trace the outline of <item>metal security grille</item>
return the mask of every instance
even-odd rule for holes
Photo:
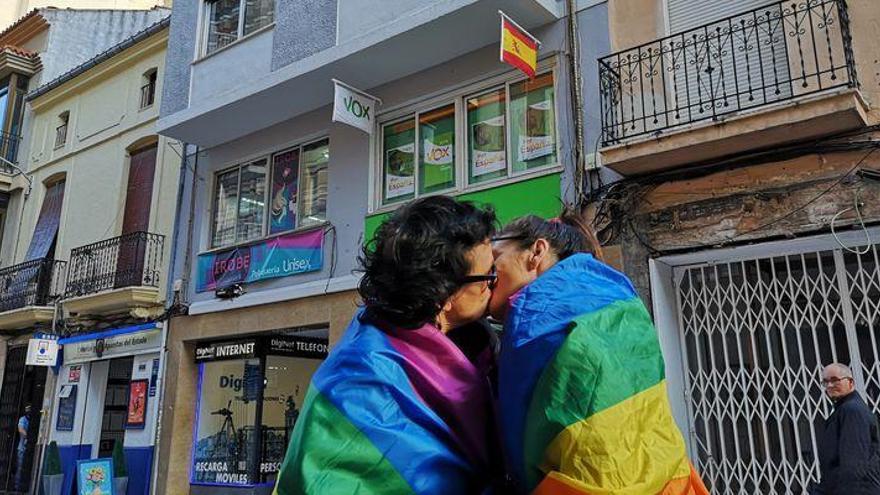
[[[695,465],[714,494],[773,494],[804,493],[809,483],[819,478],[816,454],[817,429],[832,409],[819,382],[823,366],[835,361],[852,364],[857,387],[875,412],[880,412],[880,264],[877,245],[856,248],[864,254],[839,249],[676,267],[675,275],[681,343]]]

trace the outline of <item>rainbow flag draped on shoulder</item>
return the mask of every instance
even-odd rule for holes
[[[513,297],[505,326],[499,368],[499,407],[503,439],[513,475],[527,491],[540,494],[634,494],[695,495],[709,493],[687,459],[684,441],[674,421],[667,396],[663,357],[651,318],[626,277],[587,254],[577,254],[558,263]]]
[[[412,330],[387,331],[363,321],[363,312],[357,314],[345,334],[313,377],[284,462],[280,470],[274,493],[278,495],[309,494],[452,494],[481,493],[488,485],[491,400],[485,374],[467,359],[452,341],[431,325]]]

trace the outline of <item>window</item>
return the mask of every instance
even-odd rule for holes
[[[274,0],[207,0],[207,36],[205,54],[211,53],[230,44],[240,38],[248,35],[274,22]]]
[[[59,115],[56,128],[54,148],[58,148],[63,147],[66,143],[68,126],[69,120],[69,112],[64,112]]]
[[[299,417],[312,376],[327,355],[329,330],[323,325],[315,328],[278,330],[270,334],[242,340],[212,343],[198,343],[195,354],[199,362],[199,385],[191,478],[192,484],[251,486],[273,484],[290,444],[293,429]]]
[[[391,205],[428,194],[460,191],[558,165],[554,81],[553,71],[541,74],[532,80],[502,82],[476,91],[467,91],[448,101],[381,124],[380,150],[381,178],[376,180],[380,206]]]
[[[144,109],[152,106],[155,100],[156,85],[157,79],[157,69],[154,68],[146,72],[143,77],[141,89],[139,109]]]
[[[212,208],[213,214],[212,247],[222,247],[250,241],[268,235],[272,235],[325,222],[326,217],[329,150],[329,140],[324,139],[284,150],[252,161],[222,172],[216,176]]]

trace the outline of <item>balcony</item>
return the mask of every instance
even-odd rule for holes
[[[380,2],[337,2],[339,22],[349,19],[353,25],[338,24],[335,36],[337,43],[292,63],[273,68],[270,50],[276,40],[260,36],[242,40],[197,62],[168,59],[171,65],[185,63],[191,77],[186,108],[169,114],[163,113],[157,125],[160,134],[204,147],[212,147],[256,132],[271,125],[288,120],[333,103],[332,78],[338,78],[366,91],[498,43],[499,17],[497,11],[501,9],[526,29],[533,29],[559,19],[563,13],[561,2],[550,0],[447,0],[440,2],[408,2],[412,11],[380,23],[373,23],[382,12],[369,12],[357,17],[363,6]],[[311,44],[307,35],[304,42],[298,38],[291,41]],[[383,2],[392,9],[398,2]],[[283,24],[283,19],[276,19],[276,27]],[[188,26],[195,31],[199,26]]]
[[[858,92],[847,8],[845,0],[814,0],[806,3],[783,0],[601,58],[599,62],[603,163],[624,175],[639,175],[721,157],[751,149],[766,148],[794,141],[807,140],[866,126],[866,107]]]
[[[98,314],[131,311],[160,305],[159,294],[164,246],[164,235],[146,232],[135,232],[76,248],[71,251],[67,286],[64,296],[64,305],[69,312],[77,314]]]
[[[40,323],[48,323],[52,321],[54,310],[52,306],[55,299],[62,294],[64,283],[66,262],[52,259],[37,259],[0,269],[0,330],[28,328]]]

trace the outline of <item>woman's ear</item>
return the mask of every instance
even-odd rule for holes
[[[545,238],[538,238],[533,244],[531,248],[531,255],[529,258],[529,262],[528,267],[529,271],[537,270],[541,265],[541,264],[548,256],[550,252],[550,244]]]

